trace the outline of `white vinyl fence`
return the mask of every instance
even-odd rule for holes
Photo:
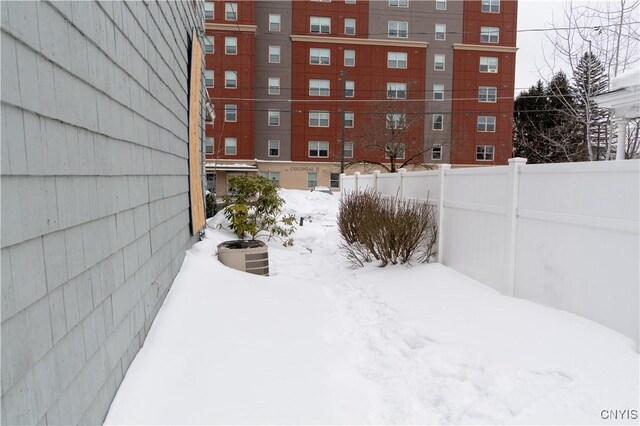
[[[451,169],[449,165],[443,165],[438,171],[341,176],[342,193],[372,188],[384,195],[427,201],[439,210],[439,261],[503,293],[574,313],[596,321],[639,342],[640,301],[640,160],[534,165],[527,165],[525,159],[511,159],[508,166]]]

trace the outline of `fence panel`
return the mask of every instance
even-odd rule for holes
[[[440,196],[440,186],[439,171],[430,171],[428,172],[413,172],[404,174],[403,193],[405,198],[416,199],[422,201],[429,201],[430,204],[436,204]]]

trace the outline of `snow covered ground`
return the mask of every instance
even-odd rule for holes
[[[536,423],[593,423],[618,424],[626,421],[610,419],[615,410],[636,410],[632,424],[638,424],[639,356],[630,340],[589,320],[500,294],[473,280],[439,264],[405,266],[352,268],[338,250],[339,237],[335,223],[338,195],[283,190],[287,211],[305,217],[304,226],[297,229],[294,247],[284,248],[276,242],[269,243],[271,277],[259,277],[232,270],[218,263],[215,245],[235,237],[227,230],[206,229],[206,239],[191,248],[144,344],[127,373],[108,414],[106,424],[321,424]],[[633,417],[633,412],[615,412],[618,419]],[[208,221],[213,227],[223,219],[220,215]]]

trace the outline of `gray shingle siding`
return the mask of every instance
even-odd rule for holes
[[[185,250],[194,242],[190,229],[188,122],[189,63],[192,28],[203,26],[203,5],[199,2],[4,2],[0,4],[2,58],[1,107],[2,316],[2,424],[101,424],[129,365],[140,348],[182,262]]]

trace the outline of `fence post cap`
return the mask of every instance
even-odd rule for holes
[[[373,170],[372,173],[375,174],[379,174],[382,172],[379,170]]]
[[[508,159],[508,163],[511,164],[526,164],[528,159],[519,157],[515,157],[513,158]]]
[[[355,172],[354,175],[358,176],[362,173],[359,172]]]
[[[398,171],[399,173],[403,173],[407,172],[407,169],[405,168],[399,168]]]
[[[449,169],[451,168],[451,164],[439,164],[439,169]]]
[[[346,176],[346,174],[347,173],[344,172],[340,173],[340,176]]]

